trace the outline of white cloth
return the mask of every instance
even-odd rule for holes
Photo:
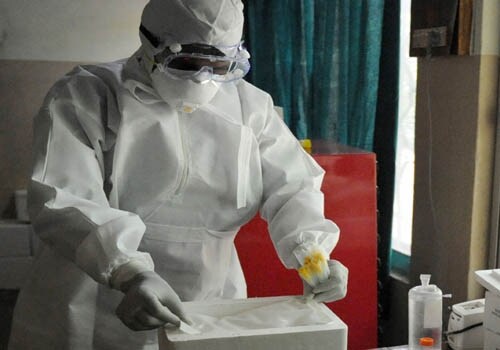
[[[331,317],[320,309],[313,302],[305,300],[301,298],[289,298],[291,299],[278,300],[250,308],[238,309],[233,310],[228,314],[220,313],[220,314],[201,311],[196,311],[190,314],[191,326],[208,338],[211,335],[234,335],[242,331],[270,329],[279,329],[295,327],[305,327],[315,325],[324,325],[332,322]],[[173,335],[180,335],[182,330],[173,329],[168,332]]]
[[[271,237],[284,264],[291,269],[299,266],[292,252],[307,236],[300,233],[317,231],[332,238],[325,251],[330,252],[338,240],[338,227],[323,216],[323,196],[319,189],[324,172],[305,151],[274,111],[270,96],[245,81],[223,84],[211,102],[190,114],[179,113],[157,97],[151,87],[148,74],[141,67],[138,54],[128,60],[99,65],[77,67],[51,89],[35,121],[33,174],[29,194],[29,209],[34,228],[44,243],[33,270],[17,301],[9,349],[157,349],[156,331],[134,332],[124,326],[113,312],[124,294],[109,287],[118,284],[110,279],[117,268],[131,266],[138,272],[153,269],[170,284],[183,300],[246,297],[246,286],[233,241],[238,229],[260,210],[262,217],[268,221]]]

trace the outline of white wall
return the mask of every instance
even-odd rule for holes
[[[140,45],[138,33],[141,13],[148,0],[0,0],[0,218],[14,218],[13,192],[18,189],[26,188],[31,170],[31,161],[32,119],[39,109],[45,95],[51,86],[67,72],[79,63],[102,62],[110,61],[130,56]],[[9,129],[8,133],[1,132]]]
[[[140,43],[138,31],[142,10],[147,2],[146,0],[7,0],[0,0],[0,59],[93,62],[110,61],[129,56],[137,49]]]
[[[483,0],[479,1],[474,1],[473,16],[473,31],[471,47],[471,55],[500,55],[500,22],[498,19],[500,15],[500,0]]]

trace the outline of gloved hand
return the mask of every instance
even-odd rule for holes
[[[135,331],[155,329],[167,323],[171,323],[178,326],[180,325],[180,320],[186,321],[187,319],[183,310],[180,298],[165,280],[153,271],[146,271],[135,275],[132,279],[121,284],[119,289],[126,294],[116,309],[116,314],[126,326]]]
[[[314,287],[311,286],[303,279],[304,292],[304,296],[310,298],[312,295],[312,299],[318,302],[332,302],[344,298],[347,292],[348,270],[343,264],[336,260],[328,260],[327,263],[330,271],[328,279],[318,284]]]

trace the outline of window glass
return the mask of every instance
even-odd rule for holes
[[[413,205],[414,171],[414,144],[415,122],[415,104],[417,69],[417,62],[415,57],[409,57],[410,22],[411,18],[411,0],[401,0],[400,52],[399,97],[398,127],[397,134],[394,201],[392,229],[392,249],[398,252],[409,256],[411,252],[412,219]]]

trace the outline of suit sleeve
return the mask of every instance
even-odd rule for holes
[[[264,200],[261,209],[261,215],[268,223],[269,231],[276,249],[284,265],[290,268],[298,268],[300,264],[296,252],[307,250],[312,246],[321,247],[328,256],[337,243],[339,236],[339,230],[336,224],[324,217],[324,197],[320,189],[324,174],[324,170],[320,167],[310,155],[305,152],[298,141],[274,110],[272,101],[269,96],[266,110],[267,117],[263,128],[258,138],[263,172],[264,190]]]
[[[55,85],[48,95],[34,122],[34,154],[32,175],[28,193],[28,209],[35,232],[45,244],[74,263],[97,282],[112,285],[112,275],[119,267],[128,266],[133,270],[124,275],[153,269],[153,263],[149,254],[137,251],[140,242],[146,227],[137,215],[111,207],[108,201],[105,189],[105,162],[106,152],[112,151],[110,136],[103,122],[111,114],[117,112],[113,106],[113,93],[97,78],[81,71],[73,76],[68,76]]]

